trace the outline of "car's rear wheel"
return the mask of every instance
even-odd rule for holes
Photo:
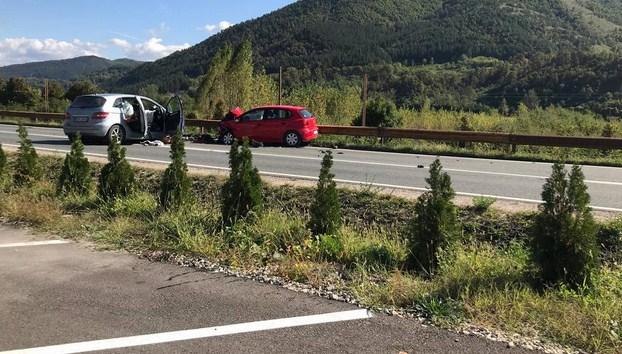
[[[284,136],[283,142],[285,146],[290,147],[298,147],[302,144],[302,140],[300,135],[298,132],[294,131],[288,131]]]
[[[106,137],[107,143],[109,144],[114,140],[119,144],[124,144],[125,142],[125,131],[122,126],[118,125],[113,125],[109,130]]]
[[[223,132],[220,137],[220,142],[225,145],[232,145],[235,139],[235,138],[232,132],[227,130],[228,131]]]

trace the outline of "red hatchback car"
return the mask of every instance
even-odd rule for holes
[[[304,107],[276,105],[278,106],[268,106],[258,107],[240,115],[236,115],[235,111],[230,112],[220,123],[220,141],[224,144],[231,145],[235,139],[248,138],[258,142],[273,143],[279,143],[289,147],[297,147],[316,139],[318,136],[317,118]]]

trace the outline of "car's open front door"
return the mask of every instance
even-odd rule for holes
[[[185,123],[185,119],[183,109],[183,104],[181,98],[178,96],[173,96],[168,102],[166,106],[166,110],[167,110],[164,129],[164,135],[173,135],[179,130],[183,131]]]

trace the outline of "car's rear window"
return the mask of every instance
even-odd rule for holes
[[[97,108],[101,107],[105,104],[106,100],[104,97],[98,96],[80,96],[75,99],[69,108]]]
[[[307,110],[302,110],[299,112],[302,117],[305,118],[310,118],[314,117],[313,113],[312,113]]]

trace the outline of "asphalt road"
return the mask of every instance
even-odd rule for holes
[[[373,314],[350,305],[216,273],[200,272],[165,263],[152,263],[124,253],[98,252],[84,244],[68,243],[45,243],[51,239],[0,225],[0,352],[43,353],[99,352],[104,353],[416,353],[528,353],[521,348],[508,348],[503,344],[423,326],[418,321]],[[309,324],[302,323],[310,316],[324,318],[328,315],[331,319]],[[266,323],[277,324],[279,329],[265,330]],[[348,319],[354,313],[359,317]]]
[[[551,164],[544,163],[440,156],[444,169],[451,175],[454,187],[458,195],[466,196],[487,195],[502,200],[536,203],[540,201],[542,185],[551,172]],[[427,167],[437,157],[428,155],[371,152],[339,149],[335,151],[333,171],[338,182],[375,185],[382,187],[411,190],[421,190],[426,187]],[[321,159],[321,149],[312,147],[293,149],[277,147],[253,148],[254,163],[264,175],[305,179],[316,179],[319,174]],[[605,211],[622,212],[622,168],[590,166],[583,166],[594,209]],[[228,147],[214,144],[187,144],[187,158],[190,166],[199,168],[226,169],[228,165]],[[68,151],[69,144],[61,129],[29,127],[29,132],[36,148]],[[134,144],[127,147],[128,157],[140,161],[160,163],[169,163],[168,147],[150,147]],[[18,140],[14,125],[0,125],[0,143],[16,146]],[[87,153],[105,157],[106,146],[99,145],[86,147]]]

